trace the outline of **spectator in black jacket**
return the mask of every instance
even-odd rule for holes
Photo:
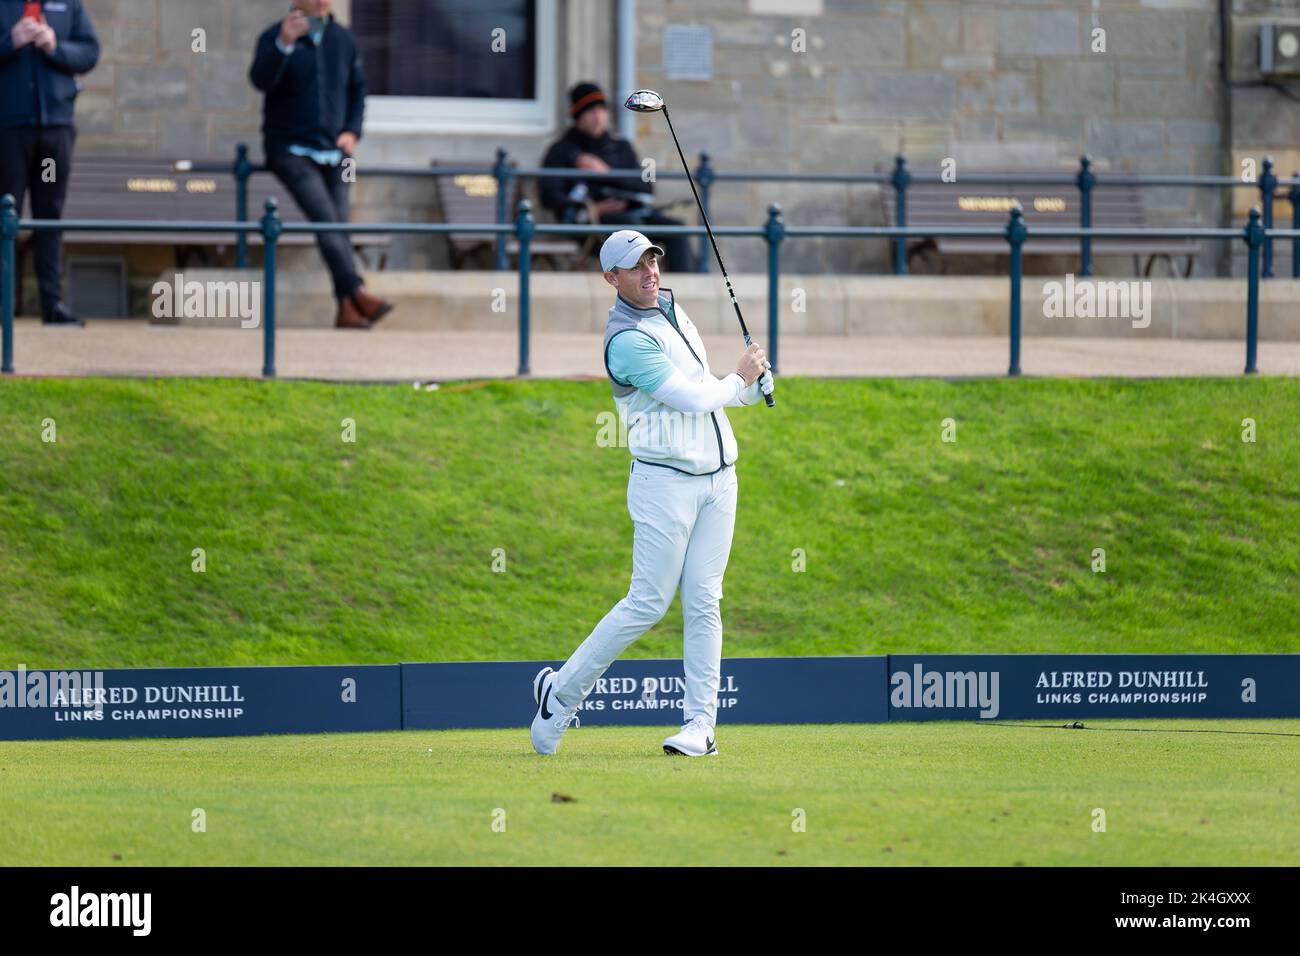
[[[25,192],[30,188],[32,217],[39,219],[61,219],[71,171],[75,137],[74,104],[79,88],[75,76],[89,72],[98,62],[100,48],[90,17],[79,0],[47,0],[42,4],[11,0],[0,0],[0,195],[13,194],[21,214]],[[48,325],[83,326],[62,302],[61,233],[44,231],[36,233],[32,242],[43,322]]]
[[[682,225],[682,221],[659,213],[649,206],[655,183],[645,181],[638,175],[628,178],[584,180],[578,177],[571,179],[549,178],[541,180],[540,191],[543,206],[552,212],[561,223],[583,221],[586,200],[594,201],[601,224],[633,225],[665,249],[667,266],[679,272],[691,271],[694,264],[686,236],[655,237],[653,225]],[[606,172],[612,169],[639,168],[640,161],[631,143],[614,135],[608,128],[609,112],[604,92],[595,83],[583,82],[570,89],[570,115],[574,124],[548,150],[543,161],[544,167],[560,167]]]
[[[293,0],[294,10],[259,37],[249,77],[253,85],[265,94],[263,129],[266,164],[291,193],[305,215],[314,222],[347,222],[350,185],[344,175],[344,160],[352,156],[362,132],[366,86],[361,58],[352,32],[336,22],[331,14],[331,0]],[[356,269],[351,242],[346,233],[317,233],[317,243],[330,273],[338,306],[336,327],[368,329],[392,309],[391,304],[369,293]]]

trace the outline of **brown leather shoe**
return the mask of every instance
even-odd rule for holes
[[[351,298],[359,313],[374,325],[394,308],[391,303],[369,293],[363,285],[355,291]]]
[[[369,329],[371,325],[369,320],[360,314],[350,298],[340,301],[336,321],[336,328]]]

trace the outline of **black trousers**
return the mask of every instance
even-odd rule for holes
[[[689,246],[694,237],[680,236],[656,238],[653,226],[658,225],[680,226],[684,224],[681,220],[650,211],[643,213],[633,210],[601,216],[601,224],[627,226],[643,233],[665,251],[664,270],[678,273],[693,272],[695,267],[695,259]]]
[[[21,217],[25,194],[30,190],[32,219],[61,219],[71,172],[75,133],[74,127],[69,126],[27,127],[0,130],[0,195],[13,194]],[[62,260],[61,254],[62,236],[60,232],[42,231],[34,234],[32,242],[35,270],[39,285],[42,314],[47,315],[61,300]]]
[[[349,184],[342,179],[342,167],[319,164],[310,159],[285,152],[270,157],[266,165],[289,191],[305,216],[313,222],[347,222],[349,207]],[[317,233],[318,248],[331,275],[336,299],[340,301],[352,295],[364,283],[356,268],[353,250],[348,234],[336,233]]]

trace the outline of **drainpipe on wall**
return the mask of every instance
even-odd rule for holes
[[[634,112],[620,108],[628,95],[636,89],[636,55],[635,0],[617,0],[615,89],[610,97],[611,110],[618,116],[617,127],[620,136],[629,140],[634,136]]]
[[[1232,149],[1234,140],[1232,100],[1233,96],[1232,85],[1231,39],[1232,25],[1228,0],[1218,0],[1220,88],[1221,92],[1220,115],[1221,128],[1220,147],[1222,156],[1221,169],[1232,175],[1237,175],[1237,171],[1232,165]],[[1216,272],[1220,275],[1230,275],[1235,251],[1233,244],[1219,243],[1218,268]],[[1220,222],[1231,227],[1235,192],[1233,188],[1221,190]]]

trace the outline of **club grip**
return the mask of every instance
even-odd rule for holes
[[[775,406],[775,401],[774,392],[764,395],[765,403],[767,407],[771,408]]]

